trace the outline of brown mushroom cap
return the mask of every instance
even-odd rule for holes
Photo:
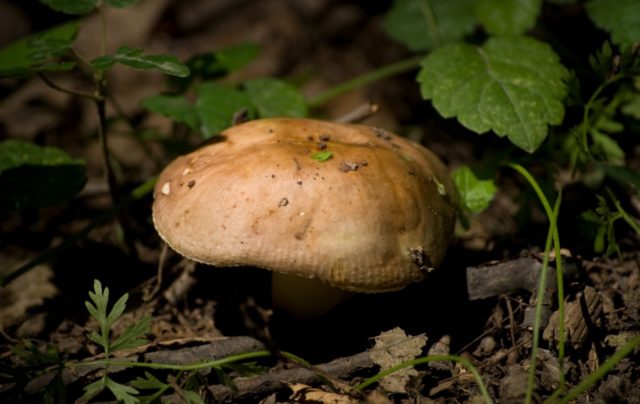
[[[443,259],[453,231],[455,219],[456,194],[446,168],[434,154],[425,148],[381,129],[360,125],[337,124],[320,120],[276,118],[251,121],[225,130],[218,141],[176,159],[161,173],[154,192],[153,219],[158,233],[174,250],[195,261],[220,266],[253,266],[322,280],[334,286],[354,291],[377,292],[398,289],[421,279]],[[311,157],[320,150],[330,152],[333,157],[323,162]]]

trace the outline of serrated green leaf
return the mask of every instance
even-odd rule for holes
[[[204,404],[205,402],[203,398],[197,393],[193,391],[187,390],[182,390],[181,393],[182,397],[186,399],[188,404]]]
[[[149,332],[151,317],[147,315],[139,321],[132,324],[111,344],[111,350],[114,351],[125,349],[132,349],[138,347],[147,343],[148,341],[141,337]]]
[[[147,98],[142,101],[142,106],[148,110],[165,116],[177,122],[185,125],[196,132],[199,128],[199,118],[195,107],[183,96],[156,95]]]
[[[542,0],[476,0],[476,11],[478,19],[488,32],[495,35],[505,35],[520,34],[524,33],[533,27],[540,12],[542,7]]]
[[[28,208],[40,208],[54,205],[70,199],[82,189],[86,181],[84,161],[73,159],[61,150],[51,147],[42,147],[16,140],[0,141],[0,187],[3,191],[0,195],[0,216],[12,211]]]
[[[385,16],[383,27],[391,37],[403,43],[410,49],[414,51],[420,51],[429,50],[460,39],[472,32],[476,24],[474,8],[474,0],[395,0],[391,8]]]
[[[604,0],[590,0],[585,5],[587,13],[597,27],[610,33],[613,42],[623,48],[630,46],[635,43],[640,41],[640,3],[636,0],[618,0],[614,1]]]
[[[111,391],[118,401],[124,402],[126,404],[134,404],[138,402],[138,398],[134,397],[139,393],[135,388],[118,383],[107,377],[105,381],[105,386]]]
[[[91,65],[98,70],[106,71],[113,67],[116,62],[133,68],[145,70],[156,70],[169,75],[181,77],[185,77],[189,75],[189,68],[177,60],[174,56],[166,55],[143,55],[142,49],[135,49],[125,46],[121,46],[117,51],[115,55],[107,55],[96,58],[91,61]]]
[[[129,6],[135,3],[138,0],[107,0],[107,3],[111,6],[117,8],[124,8]]]
[[[92,398],[99,394],[105,387],[105,378],[100,378],[100,379],[90,384],[83,387],[84,394],[83,394],[82,398],[86,403]]]
[[[470,167],[466,166],[462,166],[452,173],[452,178],[460,197],[461,204],[472,213],[478,213],[486,209],[494,197],[497,190],[494,181],[490,179],[484,180],[479,179]]]
[[[209,138],[218,134],[223,130],[231,126],[234,114],[243,110],[248,111],[250,118],[253,114],[253,106],[249,97],[246,93],[233,88],[228,87],[215,83],[207,82],[200,85],[197,90],[198,98],[196,102],[196,110],[198,114],[201,125],[200,130],[204,138]]]
[[[126,303],[128,299],[128,293],[126,293],[120,297],[113,306],[106,319],[106,326],[110,328],[113,324],[122,314],[126,308]]]
[[[103,336],[98,334],[94,332],[93,334],[88,335],[88,338],[95,343],[100,346],[106,351],[109,347],[109,343]]]
[[[481,47],[461,43],[448,45],[434,51],[423,60],[421,70],[418,76],[423,97],[432,100],[434,108],[445,118],[456,117],[460,123],[469,129],[480,134],[492,130],[499,136],[506,136],[517,146],[528,152],[534,152],[547,136],[547,125],[557,125],[562,122],[564,115],[563,99],[567,91],[565,81],[569,76],[567,69],[559,62],[559,58],[548,45],[527,37],[492,37]]]
[[[130,383],[132,387],[143,390],[160,389],[166,387],[170,387],[169,385],[163,382],[158,379],[152,374],[145,370],[145,378],[138,377]]]
[[[260,78],[245,82],[244,85],[247,93],[261,118],[274,117],[305,117],[308,111],[308,107],[305,99],[301,92],[293,86],[281,80],[273,78]]]
[[[15,42],[0,50],[0,77],[21,77],[40,72],[64,70],[68,70],[75,66],[74,62],[55,63],[50,60],[53,57],[61,55],[68,51],[78,32],[78,27],[76,23],[67,23],[36,34],[31,35]]]
[[[94,305],[87,301],[85,301],[85,306],[92,317],[97,318],[97,316],[98,316],[96,307]]]
[[[321,151],[313,153],[310,157],[315,160],[322,162],[326,161],[332,158],[333,154],[331,151],[324,150],[326,151]]]
[[[156,390],[155,393],[143,396],[138,396],[141,403],[151,403],[156,401],[166,391],[172,386],[163,382],[158,379],[149,372],[145,371],[145,378],[138,377],[129,384],[136,389],[145,390]]]
[[[54,10],[68,14],[76,15],[90,13],[96,6],[99,0],[40,0],[41,2]]]

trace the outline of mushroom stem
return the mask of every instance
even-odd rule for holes
[[[293,316],[301,319],[315,317],[325,314],[344,301],[353,295],[353,293],[327,284],[316,278],[306,278],[295,275],[277,272],[274,271],[272,277],[272,301],[273,307],[283,309]]]

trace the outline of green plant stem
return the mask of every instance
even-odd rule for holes
[[[134,367],[169,370],[188,371],[210,368],[221,367],[230,364],[242,361],[273,356],[272,352],[267,350],[260,350],[262,351],[248,352],[229,356],[224,358],[197,363],[183,365],[177,364],[156,363],[124,361],[116,361],[108,359],[87,362],[69,363],[66,367],[77,368],[82,367],[105,366]],[[302,364],[309,365],[306,361],[296,355],[286,352],[279,352],[283,357]]]
[[[100,18],[101,38],[100,55],[102,56],[106,55],[107,51],[107,45],[108,41],[107,36],[107,27],[105,7],[104,2],[100,6],[98,10]]]
[[[615,196],[611,190],[607,188],[607,192],[610,198],[613,202],[616,208],[617,212],[618,212],[616,216],[622,219],[635,231],[637,235],[640,235],[640,224],[636,221],[625,211],[621,205],[619,200]]]
[[[38,73],[38,75],[48,86],[57,91],[58,91],[83,98],[89,99],[95,102],[99,101],[98,100],[99,96],[94,94],[77,90],[65,88],[52,81],[48,76],[43,73]]]
[[[116,176],[112,163],[112,159],[108,143],[106,129],[106,87],[106,80],[102,71],[95,71],[96,92],[99,98],[95,101],[98,117],[98,133],[103,161],[103,166],[113,206],[121,206],[121,208],[116,210],[116,216],[123,232],[124,244],[129,254],[134,257],[136,256],[136,251],[131,232],[131,227],[129,224],[129,217],[127,213],[127,208],[120,195],[118,188]]]
[[[563,366],[565,353],[564,344],[565,340],[564,305],[563,268],[560,247],[561,246],[558,228],[553,224],[557,223],[557,218],[554,214],[554,210],[551,207],[547,198],[537,182],[525,168],[518,164],[512,163],[508,166],[515,170],[525,178],[533,188],[537,195],[553,228],[553,239],[555,256],[557,285],[558,307],[559,318],[558,325],[558,350],[559,372],[560,377],[558,390],[564,390],[565,380]],[[540,331],[538,329],[534,329],[534,335]],[[540,300],[536,302],[540,306],[543,302]],[[529,395],[527,403],[530,403],[531,398]]]
[[[436,361],[450,361],[462,364],[467,370],[473,374],[483,397],[486,403],[490,404],[493,402],[477,369],[466,359],[462,357],[453,355],[429,355],[427,356],[418,358],[404,362],[383,371],[365,380],[354,387],[355,389],[360,391],[383,378],[401,369]]]
[[[594,160],[590,150],[588,146],[588,129],[590,126],[589,122],[590,118],[590,113],[593,106],[597,99],[605,88],[616,81],[623,76],[618,75],[614,75],[603,83],[599,85],[589,99],[583,110],[583,115],[581,127],[581,134],[580,145],[583,151],[590,161]]]
[[[532,340],[532,349],[527,382],[527,388],[525,398],[525,403],[531,403],[535,384],[536,366],[540,334],[542,311],[542,302],[544,298],[549,260],[550,252],[552,245],[553,236],[556,226],[557,211],[560,205],[561,197],[559,196],[556,200],[553,217],[551,218],[547,237],[545,247],[542,266],[536,298],[536,302]]]
[[[10,273],[0,278],[0,287],[3,287],[15,279],[37,266],[44,263],[52,260],[74,245],[78,241],[83,239],[95,228],[108,222],[113,216],[117,210],[122,208],[123,204],[118,207],[114,207],[104,212],[94,219],[81,230],[77,233],[64,240],[61,244],[49,248],[30,261],[26,263]],[[126,199],[125,203],[127,204],[140,199],[150,193],[153,189],[158,177],[152,177],[145,182],[134,189]]]
[[[310,107],[316,107],[333,98],[371,83],[376,82],[384,78],[413,70],[419,66],[422,57],[414,57],[393,63],[335,86],[307,100]]]
[[[577,398],[581,394],[604,377],[609,372],[624,358],[630,354],[636,349],[640,347],[640,335],[638,335],[618,350],[609,358],[596,370],[575,387],[569,391],[567,395],[557,402],[552,395],[545,403],[567,403]]]

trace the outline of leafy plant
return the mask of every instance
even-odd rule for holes
[[[124,312],[128,298],[128,292],[119,298],[110,310],[108,310],[109,296],[109,288],[103,288],[100,281],[94,280],[94,290],[89,292],[90,301],[85,301],[85,305],[90,314],[98,322],[99,332],[94,332],[89,335],[89,339],[101,346],[104,351],[105,360],[109,360],[111,354],[119,350],[136,348],[148,342],[142,337],[149,331],[151,318],[148,314],[138,322],[127,327],[124,331],[115,341],[111,341],[110,334],[111,328],[115,322]],[[139,393],[135,388],[118,383],[111,379],[108,374],[108,362],[101,379],[84,387],[83,399],[88,400],[95,396],[105,389],[109,389],[117,399],[126,403],[137,403],[135,396]]]
[[[22,78],[38,74],[47,85],[56,90],[91,100],[95,103],[98,115],[98,131],[106,176],[113,204],[120,205],[123,201],[117,182],[107,141],[106,112],[106,104],[108,99],[107,84],[107,73],[116,62],[137,69],[156,70],[171,75],[182,77],[189,75],[189,69],[172,56],[166,55],[143,55],[141,50],[121,46],[113,56],[105,54],[106,45],[105,38],[106,27],[102,24],[102,55],[90,61],[86,60],[74,50],[73,44],[78,33],[79,25],[75,22],[70,22],[27,37],[8,46],[0,51],[0,78]],[[42,176],[39,170],[25,168],[2,177],[16,186],[5,188],[6,194],[0,211],[17,209],[25,207],[38,207],[56,203],[75,194],[84,183],[78,171],[82,166],[68,159],[67,164],[58,164],[52,175]],[[79,15],[90,13],[96,10],[103,14],[105,7],[126,7],[133,4],[136,0],[81,0],[41,0],[52,9],[68,14]],[[77,63],[81,63],[92,72],[93,88],[88,91],[65,88],[56,83],[49,75],[56,72],[77,69],[80,75]],[[22,146],[21,151],[16,150],[16,144],[10,144],[10,153],[18,153],[24,161],[37,160],[42,152],[36,147]],[[118,218],[123,229],[127,233],[128,221],[124,210],[118,210]],[[47,193],[33,187],[39,185],[51,188],[59,187]],[[39,192],[39,197],[29,198],[29,193]],[[50,194],[50,200],[41,201],[37,199],[43,199]],[[60,185],[69,182],[66,188]],[[46,184],[50,176],[52,183]],[[130,239],[128,243],[132,249]]]

